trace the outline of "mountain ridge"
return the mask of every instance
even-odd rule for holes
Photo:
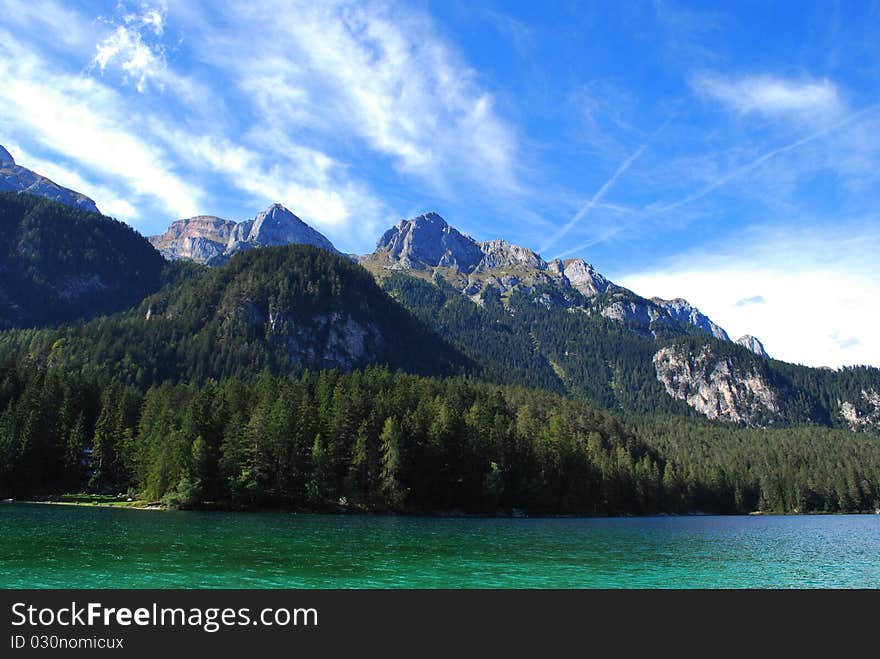
[[[0,192],[13,192],[43,197],[78,209],[93,213],[100,214],[98,207],[93,200],[82,193],[63,187],[46,177],[17,164],[8,150],[0,144]]]
[[[610,281],[589,263],[580,258],[546,261],[530,248],[514,245],[501,238],[479,242],[450,225],[436,212],[429,212],[407,220],[402,220],[380,236],[374,253],[359,257],[359,262],[381,278],[383,271],[406,271],[424,278],[439,275],[466,296],[479,304],[482,292],[489,286],[496,288],[505,296],[518,289],[534,289],[550,286],[562,296],[559,302],[569,308],[579,308],[588,313],[596,313],[610,319],[641,327],[644,331],[653,332],[652,325],[678,323],[690,325],[724,341],[731,341],[726,331],[684,299],[644,298]],[[586,299],[578,299],[575,292]]]

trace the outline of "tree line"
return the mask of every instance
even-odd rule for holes
[[[704,512],[799,511],[862,511],[880,505],[880,443],[868,436],[822,428],[792,428],[769,431],[735,429],[678,418],[633,419],[626,424],[590,404],[539,390],[488,384],[464,377],[433,379],[376,367],[344,374],[336,371],[306,372],[295,378],[264,374],[249,380],[233,378],[196,384],[164,383],[144,390],[93,375],[56,368],[36,368],[26,360],[6,360],[0,370],[0,496],[38,496],[83,488],[94,492],[123,493],[180,507],[272,508],[427,513],[449,511],[490,514],[520,509],[528,513],[590,515]]]

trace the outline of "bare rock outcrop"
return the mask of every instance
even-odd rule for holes
[[[841,415],[852,430],[880,429],[880,390],[861,390],[861,399],[855,402],[845,401],[838,402]]]
[[[583,259],[573,259],[546,261],[533,250],[498,239],[479,242],[451,227],[438,213],[430,212],[408,220],[403,220],[383,234],[374,253],[357,259],[373,271],[398,270],[419,275],[441,276],[452,286],[477,303],[481,303],[483,293],[491,286],[503,295],[517,290],[531,292],[540,287],[552,287],[557,291],[549,296],[546,289],[535,293],[534,300],[545,305],[561,304],[566,308],[579,308],[588,313],[595,313],[615,321],[625,323],[646,334],[652,334],[655,328],[674,327],[678,324],[692,325],[719,339],[730,340],[725,331],[685,300],[646,299],[611,282]]]
[[[769,356],[760,340],[753,336],[749,335],[745,335],[737,339],[736,343],[745,347],[758,356],[765,358],[769,358]]]
[[[677,399],[685,401],[691,408],[711,419],[721,419],[745,425],[767,425],[780,415],[779,392],[771,385],[758,367],[752,362],[743,363],[732,356],[722,356],[715,354],[710,345],[705,345],[694,355],[686,345],[664,347],[654,355],[653,362],[658,380],[664,385],[668,394]]]

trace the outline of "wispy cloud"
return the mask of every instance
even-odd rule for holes
[[[697,92],[713,99],[739,114],[757,114],[785,118],[802,118],[806,116],[833,116],[846,109],[837,87],[830,79],[812,80],[789,80],[766,75],[757,75],[733,79],[714,74],[703,74],[694,80],[693,85]]]
[[[10,142],[4,145],[15,158],[18,164],[39,173],[60,185],[76,191],[88,191],[88,196],[93,199],[100,210],[103,214],[119,218],[125,218],[129,221],[138,220],[139,216],[137,208],[129,201],[119,196],[115,190],[97,183],[79,174],[74,168],[35,156],[15,143]]]
[[[86,169],[124,185],[133,197],[152,196],[169,212],[195,214],[205,194],[200,186],[179,176],[169,164],[165,153],[148,142],[135,126],[136,115],[114,91],[89,78],[68,75],[55,69],[38,55],[33,53],[10,34],[0,30],[0,85],[4,92],[0,97],[0,113],[6,130],[14,133],[18,141],[28,140]]]
[[[859,136],[861,124],[880,113],[880,102],[853,112],[802,137],[754,156],[744,163],[723,170],[706,180],[694,190],[674,200],[665,202],[652,202],[641,208],[629,209],[618,222],[604,226],[588,240],[580,242],[557,255],[562,257],[581,252],[596,245],[613,239],[635,227],[657,222],[674,215],[677,222],[682,220],[682,210],[740,179],[751,180],[748,175],[761,170],[785,155],[832,136],[837,137],[851,131]],[[872,149],[873,141],[849,137],[829,147],[829,156],[815,163],[813,159],[802,159],[793,167],[776,171],[766,181],[772,190],[766,200],[778,204],[780,200],[780,186],[786,178],[799,179],[813,174],[817,169],[832,168],[845,169],[850,178],[875,174],[874,159],[870,153],[858,158],[859,149]],[[717,163],[712,164],[712,154],[708,154],[709,163],[703,163],[696,175],[705,176],[705,169],[711,171],[720,169]],[[684,181],[694,178],[696,173],[690,171],[676,174]],[[763,185],[754,187],[751,193],[764,189]]]
[[[358,139],[371,149],[387,156],[398,170],[442,190],[461,182],[490,191],[515,191],[521,187],[518,170],[518,139],[513,129],[496,113],[494,96],[480,85],[478,75],[439,37],[430,17],[405,8],[347,2],[269,2],[233,7],[228,18],[239,28],[233,32],[212,27],[201,34],[201,57],[228,72],[236,84],[261,107],[294,108],[293,114],[277,112],[268,117],[276,126],[288,133],[303,125],[311,132]]]
[[[759,304],[763,304],[767,302],[767,300],[764,296],[759,295],[755,296],[749,297],[738,300],[735,304],[736,307],[742,307],[750,305]]]
[[[847,338],[841,338],[836,332],[829,337],[838,345],[841,350],[846,350],[853,347],[858,346],[861,342],[861,340],[857,338],[852,336]]]
[[[67,180],[90,185],[81,191],[104,199],[103,207],[124,211],[148,233],[160,230],[170,219],[205,212],[240,218],[278,200],[324,231],[345,250],[371,243],[379,227],[397,215],[372,187],[374,181],[414,195],[458,201],[465,194],[509,206],[525,192],[520,139],[515,129],[500,115],[494,94],[426,13],[404,5],[336,0],[319,4],[302,0],[222,4],[203,2],[124,1],[97,17],[86,8],[63,10],[65,21],[47,22],[43,14],[53,14],[53,0],[33,0],[40,10],[16,13],[16,30],[0,33],[0,139],[25,144],[37,163],[57,162],[76,171]],[[80,35],[69,43],[62,40],[65,32]]]
[[[209,211],[241,219],[271,202],[280,201],[323,229],[329,228],[343,248],[374,234],[378,223],[392,214],[343,162],[301,142],[303,124],[291,112],[279,124],[269,107],[254,105],[252,115],[232,118],[227,105],[243,103],[224,77],[219,86],[213,75],[191,70],[174,70],[165,58],[165,39],[171,38],[164,4],[139,4],[134,12],[121,5],[111,17],[101,18],[67,12],[65,24],[45,24],[39,12],[17,17],[22,21],[21,34],[34,36],[37,24],[49,30],[38,44],[0,30],[0,141],[28,144],[31,166],[93,197],[103,211],[140,225],[146,233],[159,231],[169,220]],[[53,31],[85,32],[91,24],[97,33],[90,50],[78,41],[59,57],[47,47],[59,41]],[[229,191],[237,192],[236,212],[223,211],[230,197]],[[237,32],[244,45],[253,33]],[[278,71],[289,63],[278,61]]]
[[[852,113],[820,130],[776,148],[772,149],[753,159],[733,169],[713,180],[699,189],[675,201],[647,208],[647,214],[655,214],[668,212],[699,200],[732,181],[758,168],[770,160],[821,139],[857,122],[867,116],[880,110],[880,104],[875,104]]]

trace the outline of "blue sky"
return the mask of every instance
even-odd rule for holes
[[[813,365],[880,364],[880,42],[880,2],[469,2],[454,0],[409,2],[57,2],[0,0],[0,142],[23,164],[93,197],[101,209],[148,234],[162,231],[171,220],[200,213],[245,220],[275,200],[282,202],[348,252],[369,252],[382,230],[404,217],[433,209],[479,240],[501,236],[551,257],[582,256],[613,279],[647,296],[686,297],[734,335],[755,333],[775,357]]]

